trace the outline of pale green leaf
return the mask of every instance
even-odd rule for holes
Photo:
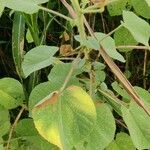
[[[131,103],[129,109],[125,108],[127,107],[122,107],[122,115],[125,122],[127,126],[132,140],[134,144],[137,149],[146,149],[150,148],[150,118],[142,108],[135,103],[136,102],[131,101]]]
[[[0,8],[0,18],[4,10],[4,7],[1,3]]]
[[[135,15],[133,12],[125,11],[123,12],[123,16],[124,24],[123,22],[124,27],[128,29],[131,33],[137,42],[141,43],[147,46],[149,45],[148,43],[150,36],[150,25],[144,20]]]
[[[27,29],[26,38],[28,42],[29,43],[30,43],[34,42],[30,31],[31,30]]]
[[[137,13],[137,14],[141,15],[141,16],[146,18],[149,19],[150,19],[150,0],[133,0],[131,1],[134,8]],[[149,2],[149,6],[148,4]]]
[[[150,0],[145,0],[149,7],[150,7]]]
[[[108,150],[136,150],[136,148],[135,148],[131,139],[129,135],[125,133],[121,132],[116,135],[116,139],[105,149]]]
[[[36,13],[39,9],[38,4],[44,3],[49,1],[47,0],[0,0],[0,4],[1,3],[6,7],[7,7],[16,11],[19,11],[24,12],[30,14]]]
[[[130,30],[125,29],[127,28],[122,27],[116,31],[114,35],[114,39],[116,44],[116,46],[123,45],[124,46],[128,45],[132,46],[133,45],[134,46],[138,44],[138,43],[133,37],[129,31]],[[126,49],[128,48],[121,49],[123,48],[119,49],[121,52],[127,52],[132,50],[132,48]]]
[[[134,88],[138,94],[144,102],[145,104],[149,109],[150,111],[150,93],[146,90],[140,87],[136,86]]]
[[[86,42],[85,40],[83,44],[89,48],[97,50],[101,49],[100,48],[100,44],[101,44],[109,56],[113,58],[114,59],[118,60],[122,62],[125,62],[125,60],[123,56],[118,52],[117,53],[115,44],[114,39],[109,36],[106,35],[106,34],[99,32],[97,32],[95,33],[96,39],[92,37],[87,37],[87,38]],[[80,42],[81,41],[79,36],[75,36],[75,39]]]
[[[14,108],[22,104],[24,99],[24,95],[22,86],[19,81],[16,80],[11,78],[2,78],[4,79],[0,79],[0,105],[1,105],[6,108],[9,109]]]
[[[94,104],[90,97],[84,90],[79,87],[75,86],[69,86],[60,96],[57,92],[51,93],[51,94],[49,98],[47,97],[41,101],[37,104],[35,106],[32,112],[32,116],[34,120],[35,125],[40,134],[51,143],[55,144],[56,145],[61,149],[70,150],[75,145],[79,142],[80,142],[89,135],[96,121],[96,112]]]
[[[109,108],[106,104],[101,104],[97,106],[97,121],[95,125],[94,127],[93,125],[93,130],[89,136],[89,137],[87,141],[88,143],[86,147],[86,150],[102,150],[107,147],[110,142],[114,139],[116,127],[115,126],[115,120]]]
[[[36,47],[32,49],[28,52],[27,53],[24,57],[24,59],[22,65],[23,70],[25,77],[26,77],[32,73],[36,71],[51,65],[56,59],[52,56],[58,51],[58,47],[50,46],[41,45],[41,46]]]

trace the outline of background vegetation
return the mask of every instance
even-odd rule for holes
[[[149,47],[150,29],[149,21],[150,17],[150,0],[144,0],[72,0],[68,1],[64,0],[0,0],[0,115],[0,150],[60,150],[121,150],[150,149],[150,86],[149,82],[150,72]]]

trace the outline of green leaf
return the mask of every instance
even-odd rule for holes
[[[122,86],[121,88],[121,84],[120,86],[116,81],[111,84],[113,85],[111,85],[114,90],[121,96],[122,96],[122,98],[126,99],[123,101],[130,102],[131,98],[125,89],[124,90]]]
[[[19,11],[24,12],[30,14],[36,13],[39,9],[38,4],[44,3],[49,1],[47,0],[24,0],[26,1],[22,0],[0,0],[0,4],[1,3],[6,7],[7,7],[16,11]]]
[[[135,103],[136,102],[131,101],[129,109],[125,108],[127,107],[122,107],[122,115],[125,122],[128,128],[129,132],[131,136],[131,138],[134,144],[137,149],[149,149],[150,147],[150,118],[142,108]]]
[[[100,89],[98,91],[100,95],[104,97],[103,99],[105,99],[102,101],[106,102],[105,101],[112,106],[112,107],[119,115],[123,114],[121,112],[121,107],[122,103],[120,101],[112,92],[113,91],[106,90],[108,91],[104,91]]]
[[[114,39],[117,46],[122,45],[124,46],[129,45],[133,45],[134,46],[138,44],[138,42],[134,39],[132,35],[129,31],[130,30],[125,29],[127,28],[122,27],[116,31],[114,35]],[[118,49],[122,52],[127,52],[132,50],[130,47],[129,49],[125,48],[126,49]]]
[[[118,0],[116,1],[111,3],[107,5],[107,9],[110,15],[112,16],[116,16],[121,15],[123,10],[127,10],[126,6],[127,6],[129,0]]]
[[[59,87],[60,89],[63,84],[72,66],[72,63],[63,63],[59,64],[56,64],[51,70],[49,75],[48,76],[48,80],[56,85],[55,86],[57,85],[58,89]],[[69,82],[67,83],[71,85],[71,84],[75,85],[79,85],[79,81],[78,80],[75,76],[78,74],[78,70],[75,70]],[[61,75],[61,76],[58,75],[62,74]]]
[[[31,33],[29,29],[27,29],[26,38],[28,42],[29,43],[35,42],[34,41],[32,37]]]
[[[11,78],[2,78],[4,79],[0,79],[0,105],[1,105],[6,108],[9,109],[15,108],[16,107],[22,104],[24,99],[24,95],[23,91],[22,86],[19,81],[16,80]]]
[[[105,149],[108,150],[136,150],[136,148],[135,148],[131,139],[129,135],[125,133],[121,132],[116,135],[116,139]]]
[[[144,102],[146,106],[150,109],[150,93],[146,90],[140,87],[136,86],[134,88],[140,97]]]
[[[146,19],[150,19],[150,1],[148,0],[133,0],[131,1],[134,8],[137,13],[143,17],[148,18]],[[149,2],[149,7],[148,5]]]
[[[65,90],[60,95],[56,92],[51,93],[50,95],[42,100],[37,104],[35,106],[32,112],[32,116],[34,120],[35,125],[40,134],[51,143],[55,144],[56,145],[61,149],[70,150],[75,145],[86,138],[91,131],[96,121],[96,112],[94,104],[92,100],[88,94],[82,89],[80,87],[74,86],[70,86]]]
[[[24,74],[23,73],[21,65],[23,57],[24,43],[24,38],[25,26],[25,22],[23,17],[19,12],[15,12],[14,18],[13,21],[12,38],[12,49],[13,57],[16,69],[17,72],[20,77]]]
[[[0,105],[0,116],[1,114],[0,119],[0,137],[1,137],[7,133],[9,131],[10,127],[10,120],[9,111],[4,108]]]
[[[92,37],[87,37],[87,38],[86,42],[85,40],[83,44],[89,48],[97,50],[101,49],[100,48],[99,42],[101,44],[109,56],[113,58],[114,59],[118,60],[122,62],[125,62],[125,60],[122,55],[118,52],[117,53],[115,44],[114,39],[109,36],[106,35],[106,34],[99,32],[97,32],[95,33],[96,39]],[[75,36],[75,39],[80,42],[81,41],[79,36]]]
[[[86,149],[87,150],[102,150],[108,146],[108,145],[114,138],[116,128],[115,124],[115,120],[109,108],[106,104],[101,104],[99,105],[98,103],[97,108],[97,121],[95,125],[94,127],[93,125],[93,130],[91,134],[90,133],[89,137],[87,141],[88,143]]]
[[[131,33],[137,42],[141,43],[147,46],[149,45],[148,43],[150,36],[150,25],[145,21],[137,16],[132,12],[126,11],[124,11],[123,14],[124,24],[123,22],[124,27],[128,29]]]
[[[22,65],[23,70],[25,77],[26,77],[32,73],[36,71],[46,67],[50,65],[56,60],[53,56],[58,50],[58,47],[50,46],[41,45],[41,46],[36,47],[32,49],[28,52],[27,53],[24,57],[24,59]]]
[[[23,143],[27,146],[26,149],[29,149],[27,148],[28,146],[31,150],[35,149],[38,150],[57,150],[59,149],[55,146],[51,144],[41,137],[38,133],[34,125],[33,120],[34,119],[21,119],[23,120],[19,121],[15,129],[15,132],[25,140],[27,141]]]

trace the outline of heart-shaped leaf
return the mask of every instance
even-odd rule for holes
[[[75,86],[70,86],[60,94],[56,92],[50,93],[49,98],[47,97],[34,106],[32,113],[32,116],[34,120],[35,125],[40,134],[51,143],[55,144],[56,145],[62,149],[69,150],[75,145],[89,135],[96,121],[96,112],[94,104],[90,97],[84,90],[79,87]]]

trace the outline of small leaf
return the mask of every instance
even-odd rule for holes
[[[136,150],[136,148],[135,148],[129,135],[125,133],[121,132],[116,135],[116,139],[105,149],[107,150]]]
[[[39,70],[52,64],[55,60],[56,59],[52,56],[58,51],[58,47],[51,46],[47,46],[43,45],[41,46],[39,46],[32,49],[28,52],[27,53],[24,57],[24,59],[22,65],[23,70],[25,77],[26,77],[35,71]]]
[[[28,43],[32,43],[33,41],[33,39],[31,33],[29,29],[27,29],[26,38],[28,42]]]
[[[87,141],[88,143],[86,147],[86,150],[102,150],[107,147],[109,143],[113,140],[115,133],[116,128],[115,125],[115,121],[113,116],[110,110],[107,105],[103,104],[97,106],[97,121],[95,125],[94,127],[93,125],[93,130],[89,136],[88,140]]]
[[[22,86],[19,81],[16,80],[11,78],[2,78],[4,79],[0,79],[0,105],[1,105],[6,108],[9,109],[15,108],[16,107],[22,104],[24,99],[24,95],[23,91]]]
[[[79,87],[75,86],[71,86],[66,89],[66,91],[65,89],[61,95],[56,94],[55,97],[54,95],[49,99],[48,99],[41,104],[40,103],[40,108],[39,105],[34,107],[32,111],[32,116],[34,120],[35,125],[39,133],[47,140],[51,143],[55,144],[56,145],[61,149],[70,150],[75,145],[79,142],[86,138],[91,131],[96,121],[96,112],[93,101],[92,101],[90,97],[84,90]],[[57,98],[52,103],[51,100],[53,101],[53,97]],[[45,105],[45,103],[47,103],[50,105]]]
[[[142,16],[142,17],[146,17],[144,18],[150,19],[150,0],[133,0],[131,1],[134,8],[137,13],[138,14]],[[149,2],[149,7],[148,5]]]
[[[123,22],[124,27],[128,29],[131,33],[137,42],[141,43],[147,46],[149,46],[148,42],[150,37],[150,25],[145,21],[137,16],[132,12],[126,11],[124,11],[123,14],[124,24]]]
[[[150,118],[142,108],[135,103],[136,102],[131,101],[129,109],[125,108],[127,107],[122,107],[122,115],[125,122],[127,126],[133,142],[137,149],[149,149],[150,147],[150,127],[149,122],[150,124]]]

